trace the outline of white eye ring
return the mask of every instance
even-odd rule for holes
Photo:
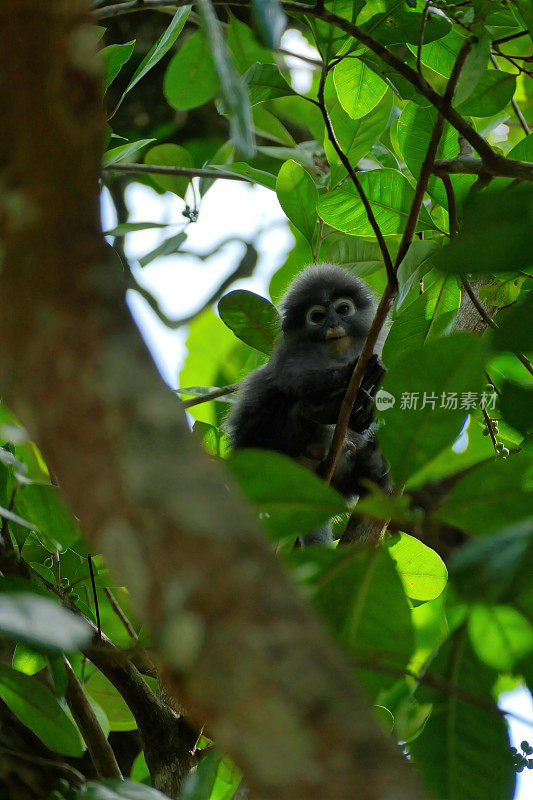
[[[318,305],[312,305],[306,313],[306,323],[310,325],[321,325],[324,321],[326,317],[326,310],[324,306]]]
[[[335,302],[335,312],[341,316],[349,316],[355,312],[355,307],[353,301],[349,298],[341,298]],[[338,310],[347,305],[347,309],[342,311]]]

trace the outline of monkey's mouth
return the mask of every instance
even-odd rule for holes
[[[340,327],[338,328],[329,328],[326,333],[326,340],[345,338],[346,334],[345,329]]]

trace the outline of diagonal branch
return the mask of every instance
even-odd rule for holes
[[[354,184],[366,211],[367,217],[376,237],[385,265],[389,285],[394,290],[397,284],[396,278],[392,261],[384,238],[369,201],[359,180],[355,171],[348,158],[343,151],[336,137],[325,103],[324,92],[327,73],[327,67],[323,66],[319,87],[317,94],[318,105],[321,111],[329,139]]]

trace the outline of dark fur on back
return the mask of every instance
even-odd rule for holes
[[[365,310],[372,306],[372,298],[368,291],[360,281],[347,269],[333,264],[321,264],[308,267],[299,274],[291,284],[280,305],[280,311],[282,318],[282,328],[285,333],[303,327],[305,310],[313,303],[326,303],[337,297],[346,296],[351,298],[358,309]]]

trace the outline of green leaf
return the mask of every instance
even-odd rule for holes
[[[97,782],[90,781],[85,784],[79,795],[77,795],[78,800],[168,800],[168,797],[157,790],[146,785],[127,780],[109,780]]]
[[[400,172],[390,169],[380,169],[362,173],[358,176],[383,235],[402,234],[414,196],[414,190],[408,181]],[[319,216],[329,225],[348,234],[358,236],[373,236],[374,232],[368,220],[364,206],[354,185],[347,182],[337,189],[319,199],[318,210]],[[417,231],[430,230],[435,227],[424,205],[417,224]]]
[[[252,0],[252,10],[254,22],[257,29],[264,44],[271,49],[276,49],[280,47],[281,38],[287,25],[287,18],[279,0]]]
[[[435,108],[427,106],[422,107],[414,102],[408,102],[405,107],[398,121],[398,143],[400,151],[412,175],[418,179],[421,167],[425,157],[437,116]],[[443,134],[437,149],[436,159],[451,159],[457,157],[459,149],[457,133],[453,127],[446,122],[444,126]],[[451,180],[457,202],[462,203],[470,187],[475,180],[475,176],[461,175],[451,175]],[[447,210],[447,197],[440,178],[432,175],[428,183],[427,192],[442,206]]]
[[[334,82],[341,105],[349,116],[353,119],[361,118],[370,112],[379,102],[387,90],[387,84],[364,63],[359,59],[345,58],[334,69]]]
[[[91,639],[91,630],[85,621],[52,600],[36,594],[22,592],[0,593],[0,631],[8,638],[18,640],[31,647],[51,653],[79,650]]]
[[[493,116],[507,106],[514,94],[516,87],[516,76],[512,74],[502,71],[491,70],[486,72],[481,78],[476,88],[469,98],[456,107],[461,115],[470,115],[476,117],[484,117]]]
[[[507,156],[512,159],[533,162],[533,133],[531,133],[525,137],[508,152]]]
[[[21,486],[15,497],[14,510],[27,520],[45,537],[47,543],[55,550],[58,546],[65,548],[71,545],[77,540],[81,538],[81,532],[77,520],[65,507],[57,487],[39,484]]]
[[[264,186],[274,191],[276,187],[276,177],[270,173],[254,168],[244,162],[237,162],[226,165],[210,165],[210,169],[218,170],[244,176],[251,178],[254,182]]]
[[[533,628],[530,622],[520,613],[515,609],[509,606],[495,606],[475,605],[471,612],[468,621],[468,630],[471,644],[478,657],[482,661],[494,669],[503,672],[511,672],[517,660],[533,652]]]
[[[141,150],[145,148],[149,144],[156,140],[154,139],[144,139],[122,145],[107,151],[104,155],[102,163],[103,167],[109,167],[116,163],[127,162],[134,160]]]
[[[394,6],[393,13],[377,13],[360,27],[380,42],[386,46],[409,43],[418,45],[420,35],[422,16],[422,12],[410,12]],[[430,12],[426,20],[424,35],[424,44],[445,37],[450,31],[450,21],[443,15],[439,15]]]
[[[316,233],[318,192],[311,177],[304,168],[291,159],[284,163],[279,171],[276,183],[276,191],[281,207],[289,219],[303,234],[311,246]]]
[[[468,98],[477,87],[485,71],[490,55],[491,42],[487,31],[483,30],[481,34],[473,45],[471,50],[461,71],[454,94],[453,101],[454,105],[458,105]]]
[[[466,38],[453,30],[449,34],[442,39],[423,45],[421,49],[421,60],[423,64],[431,69],[438,74],[448,78],[450,75],[458,55],[460,49]],[[417,46],[413,44],[408,44],[408,47],[415,56],[417,52]]]
[[[21,722],[33,731],[50,750],[67,756],[78,757],[83,754],[85,746],[77,727],[68,716],[53,693],[35,678],[28,676],[0,663],[0,697]]]
[[[179,251],[182,245],[185,241],[187,237],[184,232],[180,232],[164,241],[154,249],[138,260],[141,267],[144,267],[159,257],[173,254]]]
[[[484,361],[484,345],[477,337],[466,333],[457,333],[446,338],[430,341],[418,350],[410,350],[395,362],[386,364],[388,371],[381,390],[393,395],[395,401],[392,407],[377,412],[385,424],[378,431],[378,438],[396,483],[401,485],[447,446],[451,446],[459,432],[467,411],[461,402],[463,395],[474,393],[479,401]],[[457,408],[446,407],[443,401],[453,392],[457,397]],[[416,399],[416,408],[410,408],[407,402],[412,398]]]
[[[315,475],[286,456],[270,451],[244,449],[233,452],[226,462],[229,470],[246,497],[256,509],[270,534],[276,540],[294,541],[298,535],[304,534],[316,529],[328,521],[332,516],[345,512],[347,507],[344,499]]]
[[[255,64],[249,69],[245,75],[251,106],[270,100],[294,94],[292,89],[282,76],[277,66],[270,64]]]
[[[130,710],[121,696],[110,681],[101,673],[96,669],[85,683],[85,688],[89,695],[95,700],[105,713],[109,721],[110,727],[112,731],[124,731],[135,730],[137,726],[136,722]]]
[[[218,311],[223,322],[234,332],[236,336],[247,344],[264,353],[270,354],[274,346],[280,327],[279,314],[271,302],[257,294],[246,290],[235,290],[225,295],[218,303]]]
[[[209,798],[213,800],[232,800],[242,778],[242,773],[230,759],[222,756],[214,749],[210,749],[201,760],[197,768],[186,780],[180,796],[180,800],[205,800]]]
[[[438,249],[439,243],[432,240],[426,240],[414,239],[411,244],[397,271],[397,275],[399,287],[395,310],[399,311],[406,301],[413,301],[420,293],[420,282],[428,272],[433,269],[432,261],[434,252]]]
[[[212,99],[219,89],[219,82],[209,45],[202,31],[198,30],[185,42],[177,53],[172,58],[166,70],[164,81],[164,94],[170,105],[179,110],[186,110],[200,106]]]
[[[421,686],[416,690],[415,699],[433,703],[433,711],[421,734],[409,746],[409,752],[434,796],[450,800],[511,800],[514,791],[515,777],[511,759],[507,722],[499,714],[491,693],[495,678],[494,672],[478,661],[472,651],[465,630],[462,626],[438,651],[437,657],[428,664],[427,673],[455,691],[440,691]],[[469,703],[469,696],[480,699]]]
[[[458,482],[434,514],[436,518],[474,534],[485,535],[496,532],[512,522],[522,520],[533,514],[533,494],[530,489],[526,489],[528,473],[530,469],[530,462],[523,454],[517,453],[505,460],[501,459],[482,464],[471,471]]]
[[[413,629],[404,589],[388,552],[383,548],[363,551],[341,548],[330,550],[323,548],[307,548],[291,553],[287,560],[296,579],[303,583],[307,594],[322,615],[325,623],[337,639],[347,648],[354,659],[358,678],[374,698],[379,692],[395,683],[396,677],[374,672],[372,666],[402,670],[406,668],[415,646]],[[368,669],[363,668],[362,663],[368,663]]]
[[[355,167],[362,157],[363,158],[385,130],[390,119],[393,103],[393,96],[392,91],[388,90],[380,101],[369,113],[357,120],[353,120],[343,109],[335,95],[332,99],[327,98],[329,116],[337,139],[343,152],[347,157],[351,165]],[[330,186],[334,188],[347,173],[336,152],[326,136],[324,145],[330,168]]]
[[[204,422],[196,421],[193,426],[193,432],[200,437],[203,446],[210,455],[225,458],[230,450],[230,445],[229,438],[219,428]]]
[[[477,192],[469,197],[464,209],[464,224],[460,231],[447,246],[443,247],[435,257],[435,265],[446,272],[458,274],[497,274],[503,272],[515,272],[522,269],[527,270],[533,263],[533,187],[520,185],[512,189],[498,190],[487,189],[482,192]]]
[[[418,349],[431,339],[440,336],[444,336],[450,333],[456,320],[461,300],[461,293],[458,280],[438,274],[428,288],[401,311],[392,324],[387,336],[383,350],[383,358],[386,363],[393,363],[399,357],[408,351]]]
[[[21,643],[17,643],[13,654],[12,665],[14,669],[27,675],[32,675],[38,672],[46,666],[47,662],[46,658],[40,653],[36,652],[30,648]]]
[[[150,229],[159,228],[165,228],[169,226],[169,223],[141,222],[132,222],[130,223],[124,223],[120,224],[115,227],[104,232],[103,236],[118,237],[126,236],[128,233]]]
[[[533,351],[533,327],[531,323],[533,318],[533,291],[526,294],[525,298],[514,304],[509,308],[499,313],[496,319],[499,328],[493,331],[492,335],[491,348],[494,352],[509,351],[514,352],[518,350],[525,352]]]
[[[146,154],[144,158],[144,163],[150,165],[165,166],[177,168],[194,168],[193,158],[186,149],[176,144],[169,143],[158,145],[150,149]],[[165,191],[169,191],[174,193],[180,197],[184,198],[191,179],[192,178],[157,174],[153,173],[151,177],[155,184]]]
[[[171,48],[181,32],[186,22],[191,10],[191,6],[185,6],[177,10],[169,25],[140,63],[130,81],[125,91],[123,96],[133,88],[164,56]]]
[[[533,431],[533,421],[531,410],[533,407],[533,387],[520,386],[510,382],[506,382],[501,389],[500,406],[501,413],[505,421],[514,428],[525,436]]]
[[[437,553],[415,538],[402,532],[389,538],[384,542],[394,562],[407,596],[415,600],[425,602],[436,598],[441,594],[447,583],[447,570],[445,564]]]
[[[251,66],[257,63],[274,63],[274,59],[271,50],[260,44],[250,27],[229,12],[230,19],[226,39],[227,43],[232,56],[233,62],[238,70],[241,74],[245,73]]]
[[[101,51],[102,56],[104,60],[104,85],[106,89],[109,86],[118,74],[123,66],[129,59],[133,53],[135,43],[135,39],[125,44],[113,44],[106,47]]]

